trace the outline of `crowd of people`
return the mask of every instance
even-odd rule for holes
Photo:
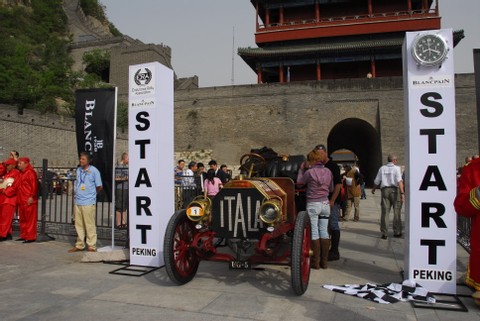
[[[298,173],[297,184],[306,185],[306,209],[311,221],[312,233],[312,269],[328,268],[328,261],[339,260],[340,225],[338,221],[349,221],[353,207],[353,221],[360,221],[360,199],[366,199],[364,178],[357,165],[346,165],[341,169],[329,156],[325,145],[319,144],[309,152]],[[17,210],[19,217],[20,236],[16,240],[25,243],[35,242],[37,237],[38,197],[38,179],[28,157],[22,157],[15,151],[11,151],[8,158],[0,164],[0,242],[12,239],[12,221]],[[480,204],[480,159],[478,155],[465,158],[465,164],[458,169],[458,192],[454,204],[457,214],[471,219],[471,254],[465,282],[475,290],[473,296],[476,303],[480,305]],[[91,163],[90,154],[83,152],[79,158],[79,165],[76,171],[74,221],[78,239],[69,252],[87,251],[95,252],[97,239],[95,219],[97,193],[103,189],[100,172]],[[184,206],[196,196],[214,197],[231,178],[231,172],[225,164],[220,166],[213,159],[208,162],[209,170],[200,162],[190,161],[187,166],[185,160],[180,159],[174,169],[175,186],[182,188]],[[401,209],[405,199],[405,190],[401,168],[397,164],[397,156],[392,154],[387,156],[387,163],[379,168],[371,191],[373,195],[377,189],[381,189],[381,205],[380,230],[382,239],[388,239],[388,215],[393,208],[393,237],[402,237]],[[123,153],[115,172],[116,190],[115,198],[116,224],[119,228],[127,228],[128,192],[128,153]]]
[[[339,167],[329,156],[325,145],[321,144],[308,153],[306,161],[302,163],[297,179],[297,184],[306,186],[306,209],[311,221],[312,235],[312,269],[328,268],[327,262],[340,259],[339,249],[340,235],[339,221],[352,221],[356,222],[360,220],[360,199],[366,199],[365,189],[365,179],[358,166],[347,164]],[[395,237],[402,237],[402,225],[400,214],[405,195],[402,174],[400,167],[396,165],[397,161],[397,155],[388,155],[387,164],[382,166],[377,173],[372,190],[373,195],[377,187],[382,190],[381,201],[381,219],[380,230],[382,239],[388,239],[387,222],[389,213],[392,206],[394,210],[393,227]],[[353,206],[353,219],[350,218]]]
[[[219,168],[217,161],[212,159],[208,163],[209,169],[207,170],[202,162],[189,161],[187,168],[184,158],[177,161],[177,166],[174,167],[174,176],[175,186],[181,190],[182,203],[186,206],[193,198],[199,195],[202,195],[206,197],[212,197],[216,195],[223,186],[225,184],[231,179],[231,172],[225,164],[221,164]]]
[[[356,222],[360,220],[360,199],[366,199],[364,176],[356,164],[347,164],[340,166],[332,160],[328,153],[325,145],[320,144],[307,154],[307,159],[301,166],[297,179],[297,184],[306,186],[306,208],[312,223],[312,268],[319,269],[328,267],[328,261],[339,260],[340,227],[339,222],[344,221],[351,221]],[[231,179],[226,165],[221,165],[219,169],[217,162],[212,159],[208,164],[209,168],[207,172],[203,163],[192,161],[186,166],[185,160],[179,159],[174,169],[174,175],[175,185],[181,188],[182,192],[183,205],[186,206],[195,196],[214,197],[227,181]],[[402,237],[400,215],[401,205],[403,201],[404,193],[400,167],[392,163],[398,161],[395,155],[389,155],[387,164],[379,170],[372,193],[375,193],[376,186],[382,190],[381,238],[386,239],[387,233],[386,229],[390,203],[394,208],[394,237]],[[400,178],[392,183],[385,178],[389,175],[383,170],[391,166],[394,168]],[[353,218],[350,217],[353,207]]]
[[[37,238],[38,192],[37,173],[33,168],[28,157],[20,157],[19,153],[13,150],[9,154],[9,158],[0,164],[0,241],[12,240],[13,236],[12,223],[15,214],[18,208],[19,219],[20,237],[15,241],[21,241],[24,243],[30,243],[35,242]]]
[[[308,153],[306,161],[302,163],[297,179],[297,184],[306,186],[306,209],[311,221],[312,235],[311,249],[313,253],[311,268],[318,269],[326,269],[329,261],[340,260],[339,246],[340,240],[340,228],[339,221],[349,221],[352,205],[354,209],[353,221],[360,221],[360,200],[362,196],[362,184],[364,187],[364,178],[357,166],[348,164],[340,167],[329,157],[326,145],[320,144]]]

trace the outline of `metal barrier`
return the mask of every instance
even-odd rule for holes
[[[177,185],[175,187],[175,211],[179,210],[186,207],[195,197],[202,194],[201,190],[196,188],[189,187],[185,186]]]
[[[39,183],[38,214],[38,219],[40,223],[44,214],[45,230],[46,234],[51,234],[69,236],[76,236],[76,232],[74,226],[74,193],[75,179],[63,178],[60,178],[50,181],[43,186]],[[97,238],[107,240],[111,239],[112,227],[112,207],[114,205],[109,202],[97,202],[96,213]],[[127,237],[127,231],[115,229],[115,241],[126,241]],[[42,191],[45,187],[47,190],[45,200],[42,196]],[[41,213],[43,205],[45,209],[45,213]]]
[[[77,236],[74,226],[74,194],[75,178],[71,178],[66,174],[73,169],[61,167],[56,168],[49,168],[44,186],[42,186],[42,168],[36,168],[38,175],[39,186],[38,201],[38,223],[42,223],[42,215],[44,215],[45,227],[46,234],[73,237]],[[96,209],[96,217],[97,235],[98,239],[107,240],[111,240],[112,224],[112,203],[108,202],[98,201]],[[175,211],[183,208],[195,197],[201,194],[201,190],[195,187],[175,185]],[[124,228],[120,229],[114,227],[114,238],[116,242],[127,242],[128,236],[128,230]],[[46,196],[43,200],[43,189],[46,189]],[[45,206],[45,213],[42,214],[42,207]],[[103,199],[102,195],[99,195],[99,199]],[[122,190],[122,194],[126,191]]]
[[[471,219],[460,216],[457,216],[457,241],[469,254],[470,252],[470,243],[471,223]]]
[[[41,222],[42,216],[42,203],[45,202],[46,208],[45,216],[46,228],[46,234],[52,234],[76,237],[76,233],[73,222],[74,216],[74,193],[75,179],[65,178],[61,175],[45,184],[47,186],[41,186],[41,175],[39,175],[39,195],[38,204],[39,212],[38,221]],[[107,202],[97,202],[96,217],[98,239],[111,240],[112,223],[111,210],[112,203]],[[175,185],[175,210],[182,209],[194,198],[202,193],[200,188],[179,185]],[[457,241],[466,251],[470,253],[470,232],[471,222],[469,218],[457,216]],[[114,238],[116,242],[127,242],[127,230],[123,229],[114,229]],[[41,196],[42,188],[47,188],[47,196],[44,200]]]

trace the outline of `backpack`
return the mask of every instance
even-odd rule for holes
[[[356,185],[362,185],[364,180],[364,176],[357,170],[355,174],[355,179]]]

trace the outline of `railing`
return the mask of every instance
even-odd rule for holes
[[[47,188],[47,196],[44,200],[41,196],[38,200],[39,214],[38,219],[40,223],[42,219],[42,203],[45,202],[45,213],[46,233],[51,234],[75,237],[76,233],[73,223],[74,215],[74,193],[75,179],[61,178],[57,178],[46,184],[46,186],[41,188]],[[111,209],[112,204],[108,202],[97,202],[96,218],[98,238],[107,240],[111,239],[112,224]],[[195,188],[179,185],[175,185],[175,211],[184,208],[193,198],[202,193],[199,187]],[[457,242],[468,252],[470,252],[470,228],[471,224],[470,219],[458,216],[457,221]],[[114,237],[117,242],[127,242],[128,234],[126,229],[119,229],[114,227]],[[39,189],[40,197],[42,194],[40,189]]]
[[[45,233],[66,236],[75,236],[76,232],[74,226],[74,193],[75,179],[65,178],[56,178],[52,180],[46,180],[45,186],[41,186],[41,178],[39,178],[38,218],[40,223],[45,223]],[[111,239],[112,227],[112,209],[113,203],[100,201],[102,202],[97,202],[96,213],[97,238],[107,240]],[[127,241],[127,230],[114,228],[114,237],[116,241]],[[46,195],[45,200],[42,196],[43,189],[46,189]],[[45,207],[45,212],[42,211]]]
[[[347,16],[339,16],[326,18],[316,19],[310,19],[294,20],[288,21],[281,23],[277,22],[266,25],[258,25],[257,31],[264,29],[282,29],[283,27],[304,25],[331,25],[332,23],[345,22],[357,22],[364,21],[383,20],[383,18],[396,19],[401,19],[407,16],[433,16],[438,15],[436,9],[429,9],[427,10],[420,10],[402,11],[388,12],[368,14],[362,14]]]
[[[457,216],[457,241],[466,251],[470,253],[470,243],[471,223],[471,219],[460,216]]]
[[[45,186],[41,186],[42,178],[41,169],[37,168],[39,182],[38,205],[38,223],[45,222],[45,233],[50,234],[69,236],[75,236],[76,232],[74,226],[74,194],[75,178],[68,178],[67,173],[73,170],[68,168],[49,168],[49,172],[45,181]],[[111,239],[112,225],[112,208],[113,204],[109,202],[98,201],[96,209],[96,218],[97,234],[98,238],[107,240]],[[175,187],[175,211],[183,208],[195,197],[201,194],[201,188],[177,185]],[[114,226],[114,237],[116,241],[127,241],[128,235],[128,230],[123,227]],[[44,188],[46,191],[46,195],[45,199],[42,198]],[[45,213],[42,213],[43,206],[45,206]],[[127,192],[122,189],[122,193]],[[19,218],[17,214],[15,218]],[[103,200],[103,197],[98,198]]]

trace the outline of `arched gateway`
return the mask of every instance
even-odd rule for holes
[[[328,136],[327,143],[329,152],[332,153],[341,149],[346,149],[352,151],[358,158],[358,165],[365,177],[367,186],[372,185],[378,169],[382,165],[381,152],[381,142],[380,135],[374,127],[366,121],[356,118],[348,118],[337,123],[331,130]]]

